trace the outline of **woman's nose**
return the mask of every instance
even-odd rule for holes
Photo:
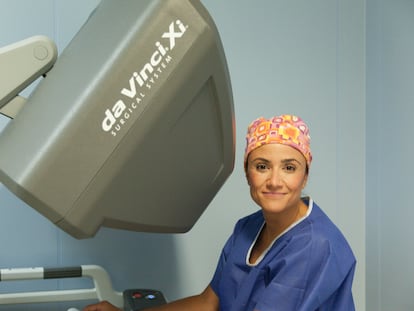
[[[277,170],[270,170],[269,172],[268,181],[268,185],[273,187],[280,186],[282,183],[282,177],[279,171]]]

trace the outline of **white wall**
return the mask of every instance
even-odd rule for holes
[[[100,264],[109,271],[118,290],[134,287],[153,287],[161,289],[171,299],[198,292],[206,286],[212,275],[221,248],[237,219],[256,209],[249,197],[242,166],[245,130],[251,120],[262,115],[267,117],[283,113],[293,113],[302,116],[310,126],[314,159],[307,191],[332,218],[344,232],[353,248],[358,260],[354,289],[358,310],[365,310],[365,0],[259,0],[254,2],[245,0],[229,0],[225,1],[205,0],[203,2],[216,22],[221,35],[228,61],[234,93],[237,132],[236,165],[234,172],[195,227],[189,233],[182,235],[168,235],[146,234],[104,229],[93,239],[79,241],[68,236],[16,198],[5,187],[0,187],[0,240],[3,250],[0,260],[0,267],[43,266],[62,266],[84,264]],[[8,44],[34,34],[44,34],[53,38],[61,50],[74,35],[98,1],[94,0],[65,1],[61,0],[0,0],[0,45]],[[74,280],[70,282],[54,281],[40,286],[60,288],[78,283]],[[17,285],[2,286],[0,291],[14,289]]]
[[[413,295],[414,281],[413,267],[414,251],[412,240],[414,233],[413,218],[412,179],[414,174],[413,157],[414,153],[412,119],[414,108],[414,64],[413,60],[414,50],[414,2],[401,0],[367,0],[367,34],[369,39],[367,43],[367,213],[367,303],[368,311],[386,311],[391,310],[406,311],[414,309],[414,299]]]

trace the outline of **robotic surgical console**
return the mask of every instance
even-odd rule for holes
[[[234,162],[234,113],[230,80],[223,48],[214,22],[199,0],[102,0],[83,26],[59,56],[52,40],[42,36],[33,37],[0,49],[0,62],[5,69],[0,72],[0,113],[12,118],[0,135],[0,181],[12,192],[64,231],[79,239],[93,237],[101,226],[137,231],[156,232],[186,232],[193,226],[233,170]],[[27,98],[20,97],[19,93],[40,76],[44,77]]]

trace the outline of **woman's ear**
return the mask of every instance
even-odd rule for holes
[[[248,184],[250,187],[250,180],[249,175],[247,171],[247,167],[245,171],[245,176]]]
[[[308,177],[309,175],[307,172],[304,178],[304,180],[302,186],[302,191],[306,186],[308,181]]]

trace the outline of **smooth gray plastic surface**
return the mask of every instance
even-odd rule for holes
[[[19,197],[62,229],[76,238],[92,237],[101,226],[140,231],[165,232],[186,232],[193,226],[234,168],[234,114],[230,80],[223,50],[218,33],[210,16],[198,0],[133,0],[123,1],[103,0],[61,55],[53,68],[28,99],[25,106],[0,134],[0,181]]]

